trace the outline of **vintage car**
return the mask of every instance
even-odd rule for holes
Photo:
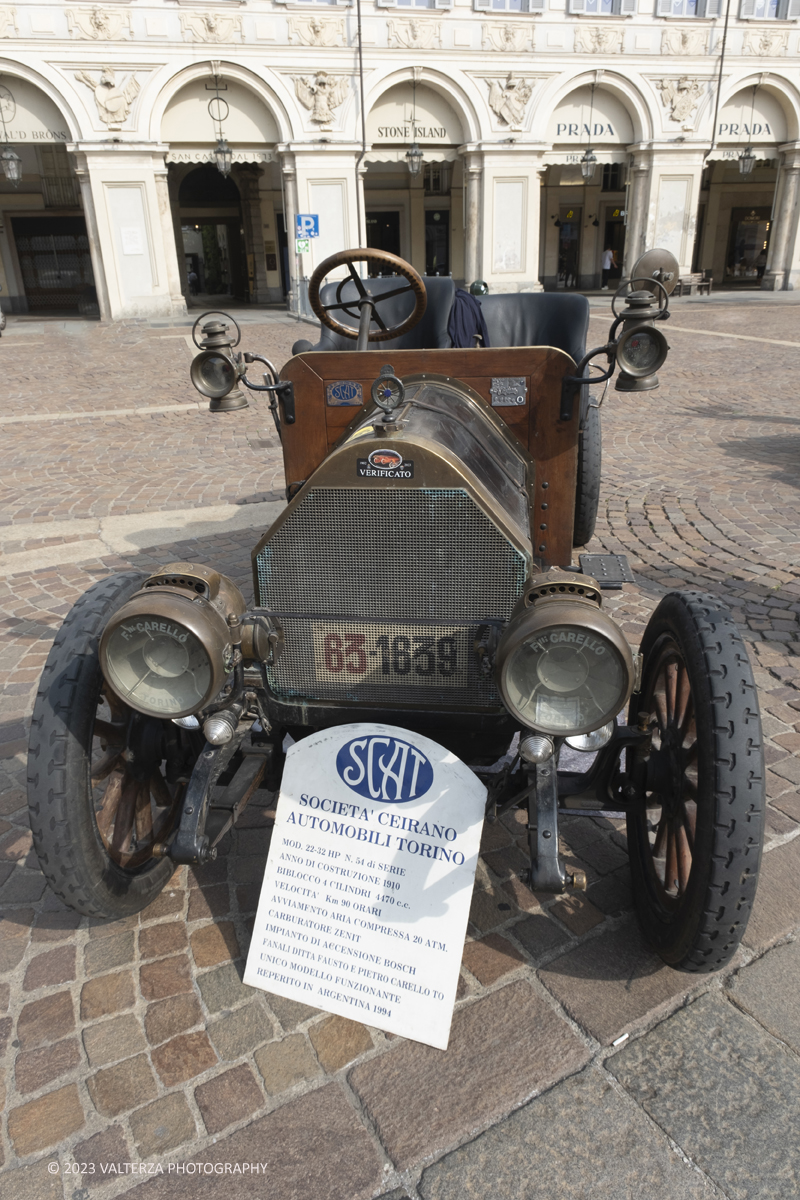
[[[647,940],[668,964],[694,972],[714,971],[730,960],[743,934],[755,894],[761,852],[764,775],[758,699],[746,650],[728,611],[712,596],[674,591],[660,599],[637,654],[602,604],[603,588],[630,577],[618,556],[572,556],[593,532],[599,486],[599,409],[589,392],[589,362],[601,358],[600,383],[618,369],[617,390],[648,393],[669,350],[661,329],[678,266],[665,251],[649,251],[614,298],[614,320],[603,345],[585,353],[589,302],[579,294],[487,294],[479,300],[487,332],[458,347],[447,334],[454,304],[465,303],[449,278],[421,278],[408,262],[378,250],[355,250],[327,258],[309,282],[309,300],[323,327],[319,343],[301,342],[279,375],[265,357],[236,351],[238,327],[226,314],[206,314],[192,381],[220,412],[243,406],[248,388],[268,394],[285,455],[287,506],[252,549],[254,606],[231,580],[207,566],[172,562],[150,576],[128,571],[92,585],[66,618],[44,669],[32,724],[29,764],[30,826],[43,871],[62,901],[90,917],[115,918],[141,910],[157,896],[178,863],[207,863],[256,790],[278,788],[287,742],[333,726],[378,720],[429,736],[465,761],[487,784],[489,822],[516,806],[527,809],[531,863],[526,882],[538,893],[586,888],[584,872],[568,869],[558,846],[562,813],[625,817],[636,909]],[[587,754],[584,771],[566,768],[567,748]],[[245,374],[255,361],[264,364],[263,384]]]

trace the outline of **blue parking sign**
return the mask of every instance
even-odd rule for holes
[[[319,218],[317,214],[296,214],[296,237],[301,238],[315,238],[319,237]]]

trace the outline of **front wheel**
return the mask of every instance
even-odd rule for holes
[[[168,858],[155,857],[154,847],[168,836],[178,819],[182,795],[203,741],[199,731],[185,730],[172,722],[144,716],[131,710],[107,687],[98,662],[98,641],[110,617],[141,587],[145,575],[127,571],[96,583],[73,606],[56,638],[43,671],[32,720],[28,764],[28,793],[31,829],[41,868],[54,892],[71,908],[91,917],[120,918],[141,910],[153,901],[166,884],[175,866]]]
[[[666,594],[649,621],[641,648],[644,660],[641,692],[632,697],[629,722],[636,724],[645,713],[654,738],[646,769],[645,796],[637,808],[628,812],[627,829],[635,905],[645,936],[664,961],[675,968],[702,973],[718,970],[731,959],[744,933],[755,896],[763,838],[764,778],[763,748],[757,693],[746,649],[728,610],[710,597],[694,592]]]

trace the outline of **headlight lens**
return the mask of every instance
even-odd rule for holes
[[[168,718],[181,718],[200,711],[221,689],[232,666],[232,649],[227,623],[217,608],[207,601],[175,587],[154,586],[137,593],[109,620],[100,642],[100,665],[107,683],[127,705],[144,714]]]
[[[202,705],[212,680],[212,668],[209,656],[199,638],[186,628],[176,623],[143,616],[131,621],[119,624],[110,635],[105,648],[105,656],[108,681],[128,704],[142,711],[171,717],[193,710]]]
[[[196,356],[191,365],[190,372],[192,383],[201,394],[213,399],[218,399],[228,395],[237,383],[238,375],[236,368],[230,358],[218,351],[208,350]]]
[[[565,743],[572,749],[586,753],[598,751],[611,740],[615,725],[615,721],[609,721],[601,727],[586,734],[568,737]]]
[[[591,732],[611,720],[624,705],[630,693],[633,680],[632,654],[622,634],[609,618],[593,606],[570,603],[540,603],[512,622],[501,640],[497,660],[499,689],[508,710],[527,727],[554,736],[573,736]]]

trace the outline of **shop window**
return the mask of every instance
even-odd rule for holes
[[[693,17],[704,18],[712,18],[720,16],[721,0],[657,0],[656,9],[656,17],[668,17],[689,18]]]
[[[633,15],[636,11],[636,0],[568,0],[568,12],[573,15],[602,16]]]
[[[449,194],[450,188],[450,166],[446,163],[434,163],[425,165],[424,182],[424,190],[427,195],[440,195]]]
[[[764,19],[795,20],[800,18],[800,0],[741,0],[739,16],[743,19]]]
[[[624,164],[616,163],[611,164],[607,163],[603,165],[602,191],[607,192],[616,192],[624,189],[624,175],[625,171]]]
[[[545,7],[545,0],[474,0],[474,9],[479,11],[524,12],[543,12]]]
[[[380,8],[403,8],[426,9],[450,9],[452,6],[452,0],[376,0],[376,6]]]

